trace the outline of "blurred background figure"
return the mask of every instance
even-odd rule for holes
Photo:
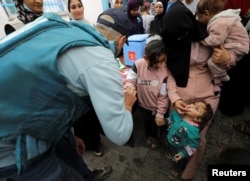
[[[187,8],[191,10],[194,15],[196,11],[196,8],[200,0],[182,0],[182,1],[185,5]]]
[[[114,0],[113,3],[113,8],[121,9],[122,11],[123,7],[123,0]]]
[[[145,32],[145,31],[143,27],[143,21],[142,17],[139,12],[139,8],[141,4],[140,4],[138,0],[129,0],[127,4],[127,12],[126,12],[128,17],[130,20],[132,24],[132,29],[130,31],[130,35],[139,34],[144,34]]]
[[[167,4],[166,0],[157,0],[155,4],[156,15],[155,16],[153,21],[151,22],[150,27],[150,34],[161,34],[162,29],[162,25],[163,21],[162,23],[163,18],[166,13],[167,8]]]
[[[140,13],[142,17],[143,21],[143,26],[145,30],[145,33],[149,33],[150,31],[150,25],[153,20],[154,20],[154,16],[150,14],[149,13],[149,8],[147,6],[143,5],[140,7]]]
[[[150,5],[149,15],[150,14],[154,16],[156,15],[155,7],[155,3],[153,1]]]

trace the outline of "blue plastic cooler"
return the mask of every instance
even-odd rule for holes
[[[144,54],[144,49],[146,44],[146,40],[149,35],[150,34],[136,34],[128,37],[128,41],[129,45],[125,44],[124,44],[123,48],[124,60],[125,65],[130,66],[132,66],[137,59],[143,58]]]

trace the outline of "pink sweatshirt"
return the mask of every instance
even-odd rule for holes
[[[238,60],[239,61],[243,56],[243,55],[248,53],[249,51],[249,37],[247,32],[244,26],[242,25],[240,15],[239,17],[240,9],[229,9],[216,14],[209,22],[207,28],[209,35],[206,39],[202,41],[203,44],[207,46],[216,47],[220,45],[224,44],[225,48],[231,52],[231,61],[228,65],[234,66]]]
[[[168,76],[168,73],[166,68],[166,64],[164,62],[162,65],[158,70],[148,70],[148,64],[144,59],[140,59],[136,61],[135,62],[134,66],[130,69],[126,78],[126,84],[129,85],[133,84],[137,90],[138,104],[142,107],[148,110],[151,110],[154,115],[156,114],[156,117],[163,118],[168,108],[169,102],[168,96],[167,93],[166,84]]]
[[[191,48],[191,53],[190,68],[188,82],[187,86],[184,88],[181,87],[177,87],[174,79],[170,72],[168,70],[169,74],[167,84],[168,95],[171,103],[174,103],[176,100],[181,99],[185,101],[188,104],[194,103],[198,101],[203,100],[207,102],[208,103],[210,103],[215,113],[219,102],[219,95],[217,96],[214,95],[214,85],[212,84],[212,80],[210,72],[207,65],[207,60],[211,57],[212,53],[212,49],[208,47],[203,46],[202,44],[197,42],[198,43],[192,43]]]

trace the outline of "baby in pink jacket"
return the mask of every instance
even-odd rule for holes
[[[242,25],[240,15],[240,9],[232,9],[224,10],[226,0],[200,0],[197,7],[196,16],[197,20],[204,24],[206,23],[209,36],[202,41],[203,45],[212,47],[213,48],[223,45],[226,49],[232,53],[231,59],[222,66],[213,61],[212,56],[208,61],[208,65],[212,75],[214,84],[214,91],[215,95],[219,94],[221,89],[222,81],[229,81],[230,79],[226,71],[233,66],[235,66],[237,61],[239,61],[243,56],[249,52],[249,37],[247,32],[244,26]]]

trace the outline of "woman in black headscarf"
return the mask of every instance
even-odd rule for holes
[[[167,66],[169,70],[169,76],[167,84],[168,95],[173,109],[174,107],[181,115],[188,111],[187,106],[188,104],[192,104],[199,101],[204,101],[209,103],[212,107],[215,114],[219,101],[219,95],[215,96],[213,91],[214,87],[212,83],[212,78],[209,70],[207,64],[208,59],[212,56],[213,50],[209,47],[203,46],[199,41],[206,37],[207,33],[205,28],[200,27],[193,14],[180,0],[175,1],[166,14],[163,19],[163,28],[162,35],[165,45],[167,48]],[[190,157],[186,166],[182,168],[183,172],[174,173],[170,176],[176,176],[180,174],[183,180],[192,179],[195,175],[197,167],[203,158],[206,146],[206,135],[210,124],[212,121],[211,119],[208,124],[200,131],[200,144],[196,153]],[[228,61],[229,57],[225,56],[219,60],[222,61]],[[214,54],[213,58],[219,56]]]
[[[155,8],[156,14],[153,21],[150,24],[150,34],[160,34],[162,30],[162,23],[163,25],[162,21],[164,16],[166,12],[167,7],[167,3],[166,0],[157,0],[155,4]]]
[[[181,1],[177,0],[169,9],[163,19],[162,31],[161,34],[168,50],[168,59],[167,64],[175,79],[178,86],[183,87],[187,85],[189,70],[190,55],[191,47],[191,42],[201,40],[205,38],[208,34],[205,27],[204,27],[197,21],[196,21],[195,17],[189,9],[185,7],[185,6]]]
[[[130,34],[128,35],[140,34],[144,34],[145,32],[143,25],[143,21],[142,17],[139,12],[139,8],[141,4],[139,0],[129,0],[127,4],[127,15],[129,19],[130,20],[132,25],[132,29],[130,30]]]

